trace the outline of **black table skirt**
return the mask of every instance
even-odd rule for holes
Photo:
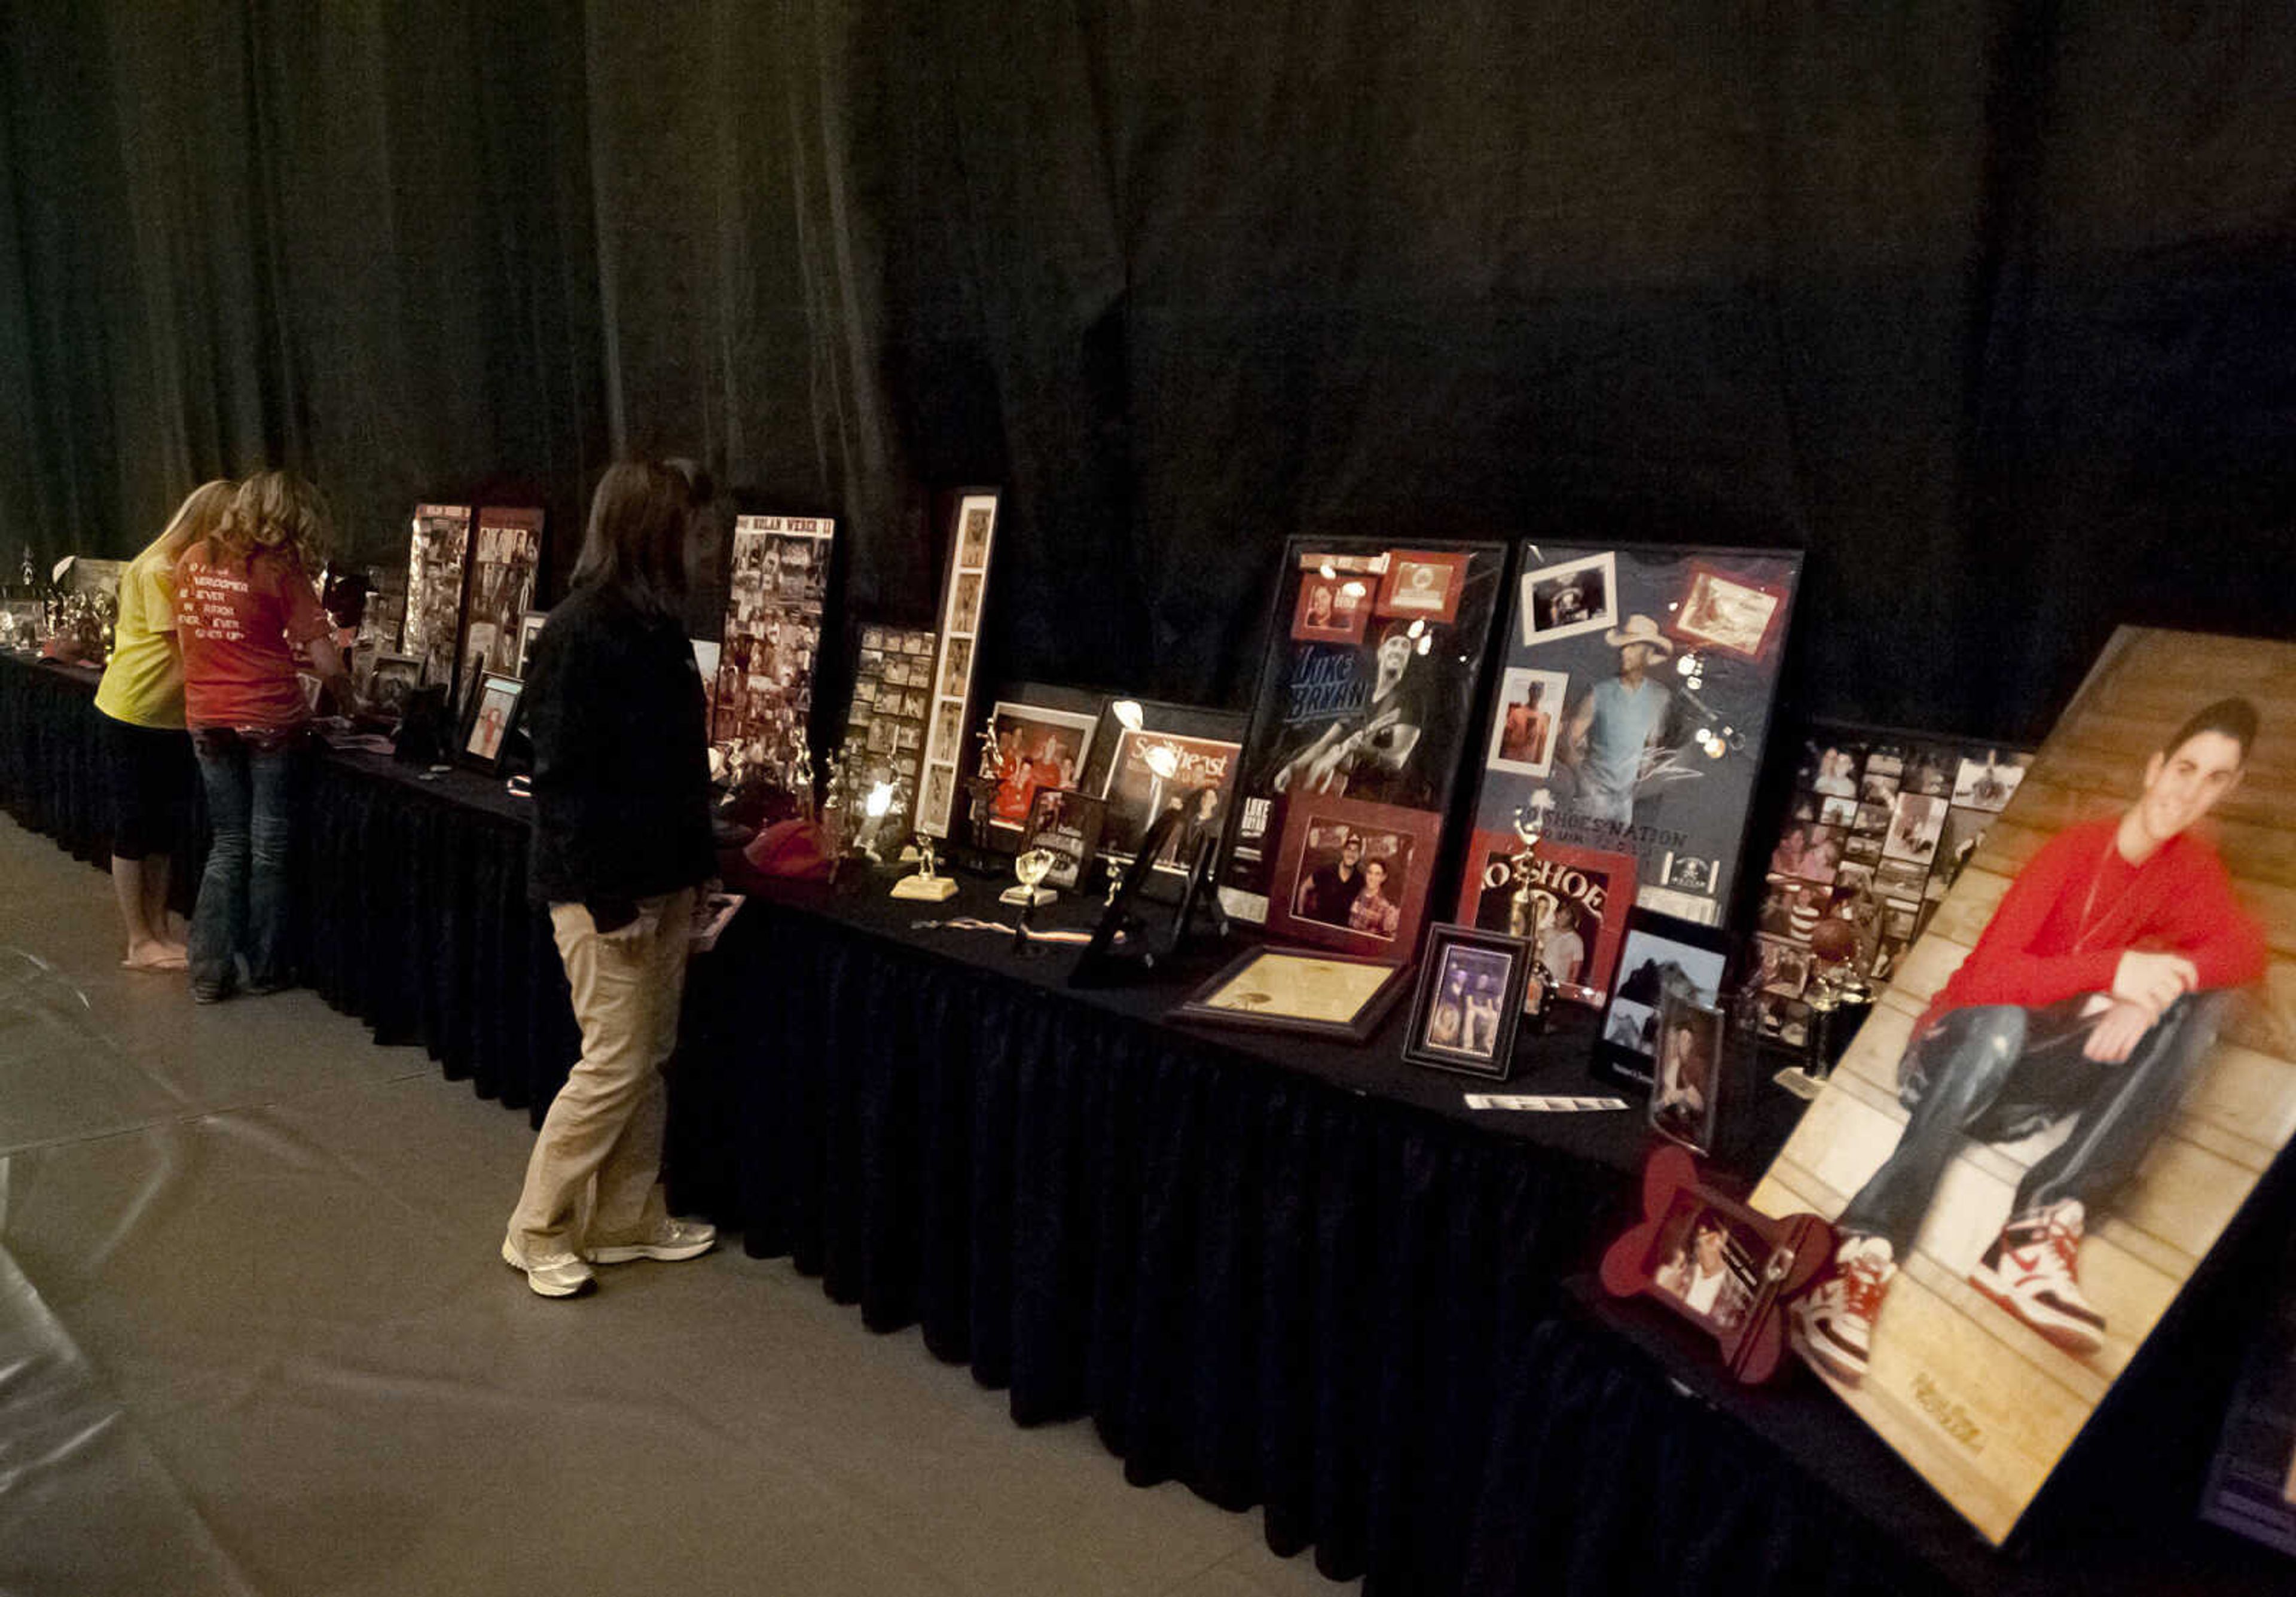
[[[800,890],[754,898],[693,970],[669,1130],[674,1200],[739,1229],[751,1254],[788,1255],[879,1331],[919,1324],[931,1351],[1006,1390],[1019,1423],[1087,1415],[1137,1484],[1177,1479],[1224,1506],[1264,1505],[1268,1542],[1381,1597],[1513,1593],[2054,1591],[2059,1560],[2095,1542],[2092,1505],[2036,1509],[2035,1553],[1992,1552],[1815,1383],[1742,1396],[1676,1323],[1645,1305],[1588,1302],[1567,1285],[1623,1219],[1640,1141],[1623,1116],[1473,1116],[1459,1105],[1461,1082],[1398,1067],[1394,1024],[1367,1049],[1184,1030],[1161,1018],[1174,990],[1076,995],[1057,987],[1064,959],[1019,963],[1001,939],[912,927],[947,911],[888,904],[880,881],[856,894]],[[388,1041],[417,1043],[483,1094],[539,1116],[577,1052],[564,983],[544,918],[524,903],[524,814],[496,783],[337,752],[316,762],[300,867],[303,970],[318,992]],[[86,859],[106,854],[88,676],[0,657],[0,805]],[[2272,1591],[2285,1566],[2192,1522],[2190,1471],[2124,1511],[2112,1568],[2081,1559],[2080,1590],[2180,1591],[2205,1553],[2210,1591]],[[1532,1046],[1528,1091],[1583,1086],[1583,1036]],[[2152,1383],[2198,1450],[2224,1397]],[[2114,1475],[2158,1426],[2126,1435],[2087,1473]]]

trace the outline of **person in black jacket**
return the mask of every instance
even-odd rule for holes
[[[551,613],[535,644],[524,695],[535,758],[530,891],[548,908],[582,1036],[582,1054],[545,1118],[501,1253],[540,1296],[570,1297],[592,1284],[591,1264],[694,1258],[714,1245],[714,1228],[668,1216],[659,1175],[667,1108],[662,1068],[675,1044],[696,889],[714,872],[702,686],[682,620],[691,514],[708,492],[696,477],[658,463],[636,463],[612,465],[598,486],[569,597]]]

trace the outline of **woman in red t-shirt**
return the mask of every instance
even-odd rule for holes
[[[194,999],[211,1003],[238,991],[256,995],[288,986],[288,870],[297,750],[309,714],[291,651],[303,643],[321,676],[348,703],[348,684],[310,575],[327,524],[317,490],[291,473],[266,471],[244,482],[216,531],[188,549],[176,569],[176,608],[184,668],[185,712],[207,795],[213,838],[191,927],[188,961]]]

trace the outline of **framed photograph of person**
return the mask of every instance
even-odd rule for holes
[[[1103,799],[1069,790],[1040,790],[1035,794],[1021,850],[1041,848],[1054,856],[1054,863],[1045,877],[1046,885],[1071,891],[1080,890],[1088,880],[1103,833],[1108,807]]]
[[[1438,923],[1430,930],[1403,1052],[1406,1063],[1504,1080],[1512,1073],[1513,1046],[1531,967],[1529,946],[1523,939],[1451,923]]]
[[[1106,824],[1100,848],[1110,867],[1119,871],[1128,864],[1159,815],[1177,807],[1183,819],[1168,834],[1143,893],[1162,902],[1177,897],[1204,840],[1217,842],[1225,831],[1242,748],[1245,717],[1238,712],[1130,700],[1111,700],[1103,709],[1093,744],[1095,756],[1082,786],[1106,800]]]
[[[1824,1222],[1807,1213],[1778,1218],[1741,1204],[1701,1178],[1696,1162],[1684,1147],[1660,1145],[1646,1161],[1642,1185],[1642,1218],[1606,1249],[1599,1274],[1606,1292],[1620,1298],[1645,1295],[1716,1337],[1725,1364],[1740,1381],[1754,1385],[1770,1378],[1784,1363],[1788,1339],[1784,1306],[1824,1268],[1834,1238]]]
[[[1451,808],[1462,764],[1482,739],[1475,705],[1505,583],[1508,550],[1499,543],[1436,545],[1399,551],[1367,539],[1293,539],[1287,541],[1266,619],[1263,651],[1216,872],[1220,905],[1231,917],[1250,924],[1269,924],[1292,884],[1279,878],[1279,854],[1293,812],[1302,805],[1344,798],[1414,812],[1436,829]],[[1363,582],[1374,594],[1401,558],[1426,560],[1458,557],[1456,603],[1447,599],[1447,613],[1373,617],[1357,640],[1294,635],[1294,620],[1303,614],[1302,589],[1319,582]]]
[[[408,567],[407,605],[401,649],[424,661],[425,680],[447,684],[452,695],[462,655],[459,648],[465,581],[471,550],[472,508],[466,505],[422,504],[414,507]]]
[[[1759,1185],[1751,1206],[1773,1214],[1808,1209],[1829,1218],[1842,1239],[1830,1270],[1798,1305],[1798,1347],[1825,1383],[1991,1543],[2007,1539],[2123,1374],[2144,1364],[2155,1336],[2227,1233],[2269,1221],[2256,1204],[2296,1129],[2296,903],[2286,890],[2296,829],[2296,733],[2271,684],[2296,680],[2296,643],[2124,627],[2116,633]]]
[[[1714,1152],[1720,1105],[1725,1090],[1726,1016],[1721,1007],[1699,1003],[1677,987],[1661,992],[1656,1013],[1656,1073],[1648,1104],[1649,1122],[1653,1131],[1703,1156]]]
[[[1546,643],[1617,625],[1616,553],[1605,551],[1526,571],[1521,577],[1519,608],[1524,645]]]
[[[976,749],[972,774],[994,784],[988,824],[991,847],[1003,853],[1019,851],[1037,791],[1048,789],[1079,790],[1094,748],[1103,705],[1100,696],[1082,691],[1034,684],[1015,684],[994,700],[988,732]],[[930,748],[924,758],[929,767],[935,760]]]
[[[527,676],[531,659],[533,646],[547,619],[547,611],[527,610],[520,618],[515,674],[522,680]]]
[[[1373,613],[1373,599],[1379,579],[1368,574],[1333,571],[1329,577],[1316,571],[1302,577],[1292,619],[1291,635],[1296,641],[1358,643],[1363,640]]]
[[[1701,561],[1690,563],[1688,586],[1669,626],[1675,636],[1693,646],[1721,650],[1751,661],[1760,661],[1771,653],[1782,635],[1791,597],[1791,586],[1727,574]]]
[[[457,762],[487,774],[501,773],[522,697],[523,684],[519,678],[504,674],[482,672],[464,712],[457,748]]]
[[[1648,1089],[1653,1082],[1659,1058],[1661,1001],[1668,994],[1679,994],[1702,1005],[1716,1006],[1732,946],[1731,937],[1719,929],[1636,907],[1628,914],[1624,938],[1597,1031],[1594,1059],[1596,1074],[1617,1083]]]
[[[1526,667],[1509,667],[1503,672],[1486,762],[1487,768],[1532,777],[1545,776],[1551,768],[1561,708],[1568,691],[1569,678],[1564,673]]]
[[[1270,934],[1360,954],[1409,962],[1427,900],[1439,833],[1439,821],[1417,811],[1332,798],[1293,805],[1279,853],[1282,898],[1268,916]]]
[[[1245,952],[1204,983],[1170,1013],[1177,1019],[1250,1028],[1297,1032],[1360,1043],[1369,1039],[1401,993],[1408,964],[1315,951],[1260,947]]]
[[[413,693],[424,684],[424,658],[411,654],[376,654],[368,675],[368,692],[374,713],[397,720],[403,716]]]
[[[1468,555],[1456,552],[1397,551],[1390,552],[1375,603],[1376,615],[1384,618],[1400,617],[1447,624],[1455,620],[1467,571]]]

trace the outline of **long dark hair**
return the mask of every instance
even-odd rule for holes
[[[618,463],[607,469],[594,495],[584,541],[570,582],[577,587],[597,586],[612,589],[644,610],[675,614],[687,586],[686,539],[695,487],[684,473],[653,461]]]

